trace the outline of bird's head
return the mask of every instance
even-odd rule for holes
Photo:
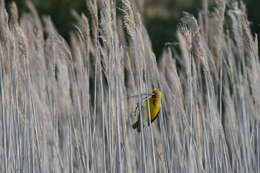
[[[158,98],[162,98],[163,96],[162,91],[161,93],[160,89],[154,88],[152,92],[152,97]]]

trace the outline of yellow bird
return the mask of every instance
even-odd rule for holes
[[[155,88],[152,92],[151,97],[146,101],[144,113],[145,118],[148,120],[148,124],[150,124],[149,120],[149,116],[150,114],[150,119],[152,123],[158,116],[161,108],[161,104],[163,95],[161,91],[159,89]],[[137,129],[139,133],[141,129],[141,124],[140,115],[138,119],[132,126],[134,130],[135,129]]]

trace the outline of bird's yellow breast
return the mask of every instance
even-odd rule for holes
[[[161,108],[161,98],[160,98],[153,97],[149,98],[149,103],[148,105],[148,101],[146,105],[145,117],[148,119],[149,114],[150,116],[150,120],[152,121],[157,117],[159,112]],[[150,112],[150,114],[148,113]],[[148,111],[149,109],[149,112]]]

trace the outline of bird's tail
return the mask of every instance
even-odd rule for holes
[[[140,132],[140,120],[138,119],[132,126],[133,129],[137,129],[138,132]]]

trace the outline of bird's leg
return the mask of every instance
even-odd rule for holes
[[[148,96],[143,99],[143,103],[144,103],[148,100],[150,100],[148,99],[152,96]]]

